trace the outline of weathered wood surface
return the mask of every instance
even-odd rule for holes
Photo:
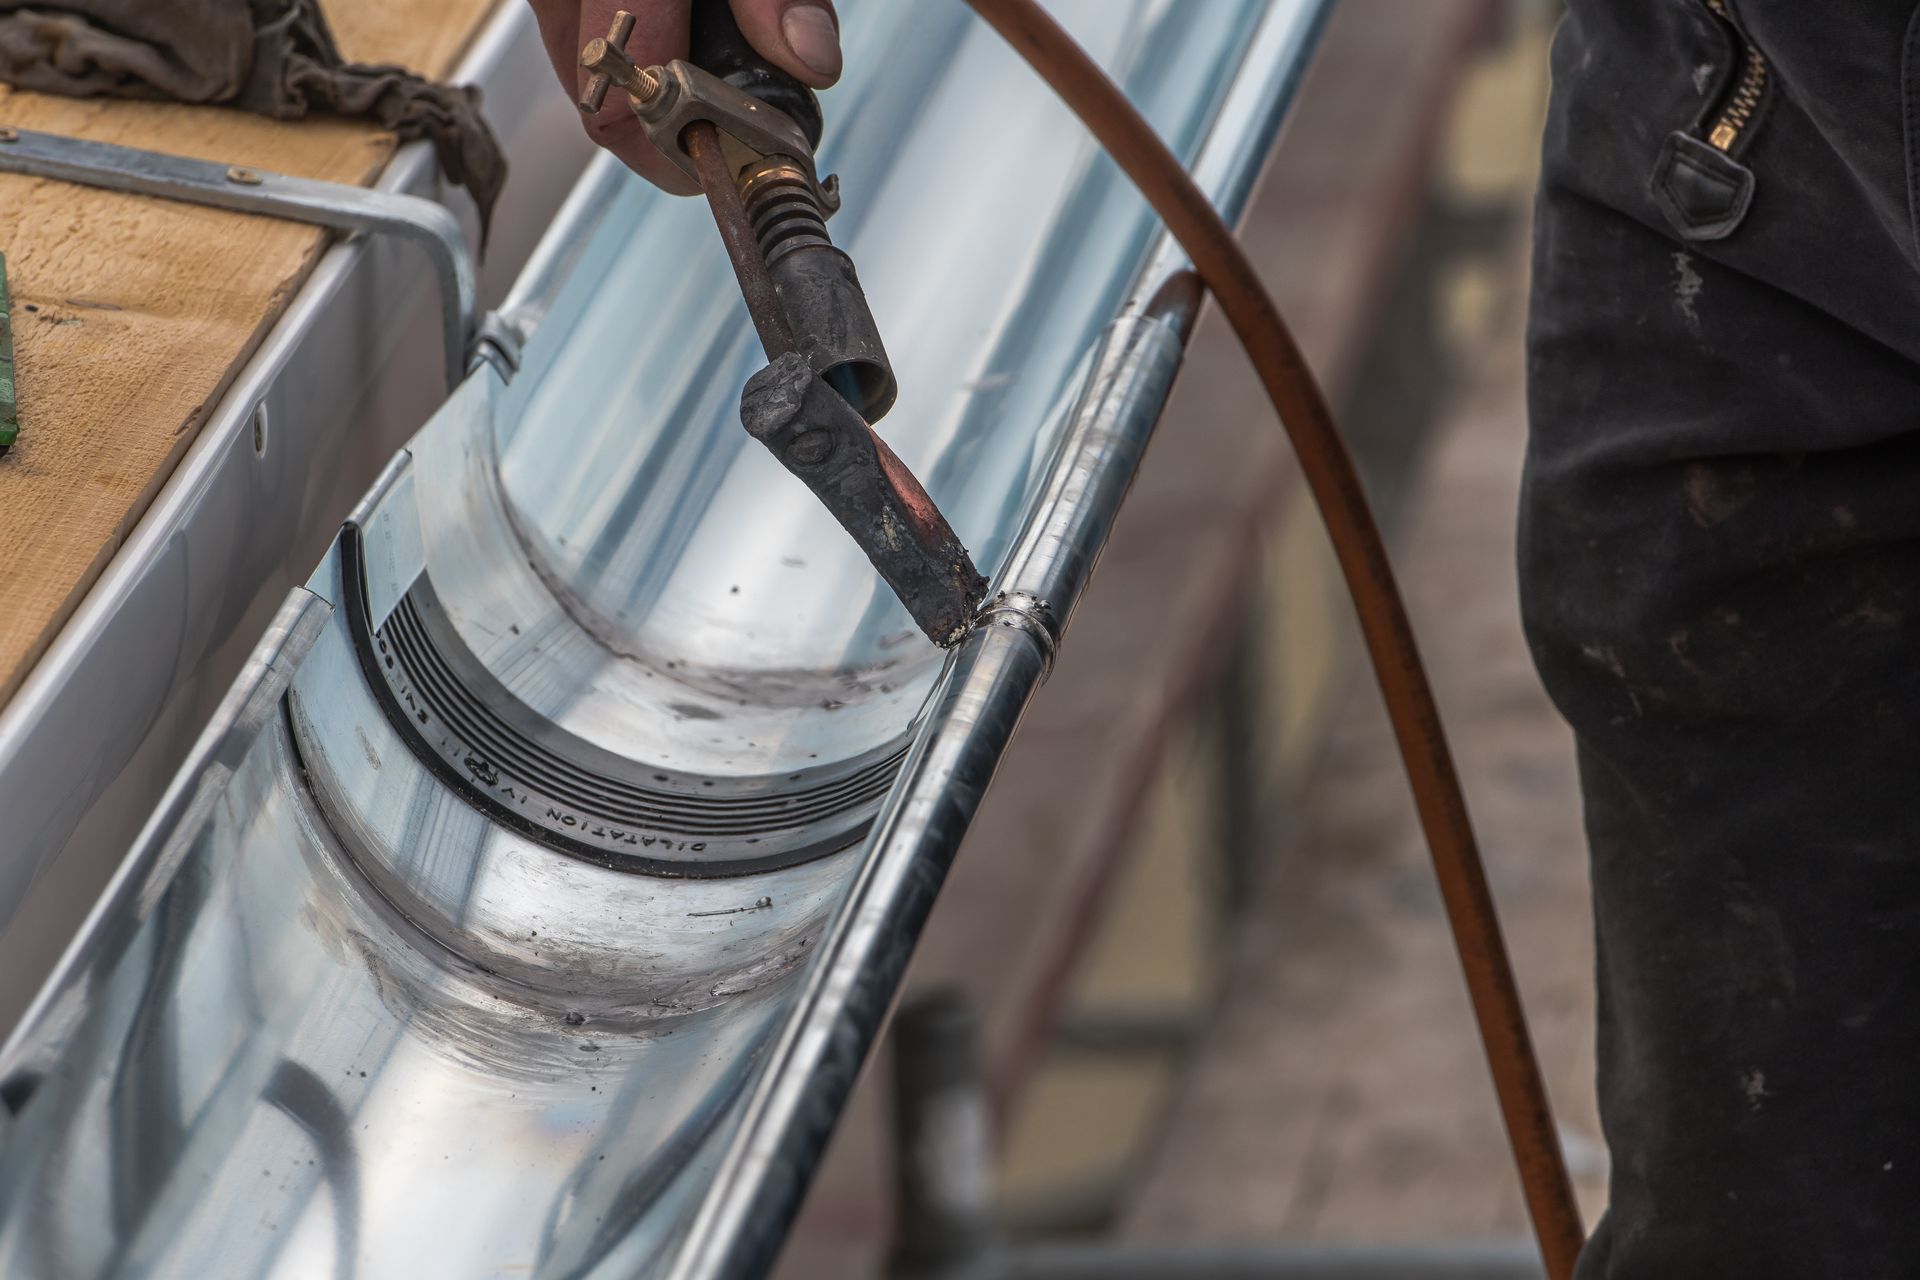
[[[314,265],[330,233],[291,222],[11,175],[0,175],[0,238],[13,292],[21,439],[0,462],[0,705],[12,695],[161,487],[226,387]],[[224,108],[54,97],[0,86],[0,124],[342,182],[370,183],[394,150],[393,135],[368,125],[326,118],[282,123]],[[325,10],[349,59],[398,63],[437,78],[446,76],[498,0],[326,0]]]

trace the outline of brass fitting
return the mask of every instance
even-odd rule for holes
[[[649,101],[660,93],[661,81],[651,70],[637,67],[624,53],[624,47],[635,26],[635,19],[629,11],[621,10],[614,14],[607,36],[590,41],[581,51],[580,64],[592,73],[577,103],[583,114],[596,114],[601,110],[610,87],[617,84],[639,103]]]

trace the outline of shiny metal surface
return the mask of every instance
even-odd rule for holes
[[[689,770],[769,772],[890,742],[925,702],[942,665],[862,556],[819,507],[739,430],[736,397],[760,359],[724,279],[723,254],[696,206],[648,197],[627,177],[628,199],[605,200],[573,277],[598,286],[532,338],[500,411],[498,481],[518,535],[575,627],[541,653],[486,633],[480,619],[514,616],[532,603],[487,554],[455,586],[433,577],[469,645],[513,693],[545,717],[612,751],[640,760],[667,749]],[[1092,345],[1112,316],[1153,233],[1151,214],[1052,97],[991,34],[960,10],[867,4],[846,23],[848,80],[828,98],[834,126],[820,153],[846,193],[834,234],[857,262],[903,389],[883,433],[984,567],[1000,564],[1043,477]],[[1262,5],[1098,4],[1083,0],[1060,11],[1118,72],[1177,145],[1192,149],[1219,101],[1220,76],[1253,27]],[[769,706],[751,729],[716,745],[673,729],[666,748],[640,737],[662,725],[654,686],[669,670],[681,683],[727,696],[726,685],[773,683],[790,690],[778,700],[756,688],[747,701]],[[636,346],[633,298],[674,323],[651,326]],[[683,274],[662,278],[659,263],[685,263]],[[811,714],[828,700],[838,704],[829,722]]]
[[[468,342],[478,319],[474,264],[458,219],[441,204],[424,198],[69,137],[12,129],[0,130],[0,170],[310,223],[334,229],[388,235],[413,243],[425,253],[438,281],[445,373],[450,389],[464,375]]]
[[[522,351],[510,379],[484,361],[387,471],[306,587],[291,616],[309,644],[277,701],[263,676],[228,712],[129,858],[119,881],[0,1058],[0,1097],[19,1100],[0,1146],[0,1274],[29,1276],[725,1276],[762,1274],[791,1216],[959,843],[1091,569],[1175,371],[1192,304],[1141,203],[987,31],[930,9],[854,1],[843,7],[849,78],[828,102],[850,236],[902,379],[887,435],[997,572],[1002,598],[951,659],[928,646],[807,494],[747,444],[733,416],[751,342],[700,209],[655,195],[600,163],[567,210],[499,317]],[[444,707],[382,702],[380,634],[430,592],[441,621],[485,675],[467,678],[494,711],[538,720],[545,782],[585,785],[593,752],[657,769],[674,786],[777,798],[794,778],[905,748],[870,835],[783,865],[621,869],[535,822],[507,822],[494,761],[431,760]],[[1233,208],[1265,151],[1323,6],[1319,1],[1064,0],[1057,6]],[[928,219],[964,207],[940,223],[944,255],[925,254]],[[635,331],[633,298],[674,322]]]
[[[1021,716],[1053,659],[1058,619],[1069,609],[1108,530],[1179,364],[1182,345],[1172,326],[1157,316],[1119,320],[1097,354],[1087,392],[1072,414],[1061,458],[1009,564],[1001,607],[984,615],[940,685],[928,729],[917,740],[861,865],[751,1098],[737,1134],[669,1274],[675,1280],[761,1274],[769,1267],[868,1049],[876,1035],[948,868]]]

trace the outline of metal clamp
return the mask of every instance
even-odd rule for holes
[[[1061,636],[1061,625],[1048,601],[1030,591],[1015,589],[999,591],[977,614],[972,623],[974,629],[996,626],[1019,629],[1033,641],[1041,657],[1043,682],[1051,675]]]
[[[806,182],[824,216],[830,217],[839,207],[837,183],[819,180],[808,135],[792,117],[701,68],[683,60],[672,60],[663,66],[639,68],[623,52],[634,27],[633,15],[623,10],[616,13],[606,37],[592,40],[582,49],[580,64],[592,73],[577,104],[586,115],[599,112],[610,89],[617,85],[626,91],[632,111],[641,122],[653,146],[698,184],[702,181],[697,166],[680,139],[690,125],[705,122],[716,126],[730,170],[737,174],[748,165],[765,157],[789,157],[803,170]]]
[[[697,182],[700,174],[679,139],[689,125],[702,121],[712,123],[720,133],[724,152],[734,172],[765,156],[789,157],[802,169],[814,195],[827,217],[839,208],[837,184],[821,182],[816,173],[813,152],[804,133],[790,117],[698,67],[676,59],[659,68],[649,69],[656,90],[649,96],[630,95],[630,104],[655,147]]]
[[[48,178],[111,190],[136,193],[241,212],[263,214],[340,230],[384,233],[412,241],[426,251],[438,278],[445,342],[446,376],[451,389],[465,376],[467,345],[476,325],[477,289],[472,257],[457,219],[445,207],[429,199],[50,134],[0,127],[0,171]]]

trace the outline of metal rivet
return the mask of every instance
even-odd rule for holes
[[[0,127],[0,143],[16,143],[19,139],[19,134],[17,129],[9,127]]]
[[[832,435],[824,430],[810,430],[799,436],[788,448],[788,454],[795,461],[804,465],[816,465],[826,459],[832,452],[834,441]]]
[[[233,183],[243,185],[260,185],[263,181],[262,176],[259,172],[251,168],[240,166],[231,166],[226,172],[226,179]]]
[[[257,405],[252,415],[252,434],[253,446],[256,456],[263,457],[267,447],[268,431],[268,412],[266,406],[264,402]]]

